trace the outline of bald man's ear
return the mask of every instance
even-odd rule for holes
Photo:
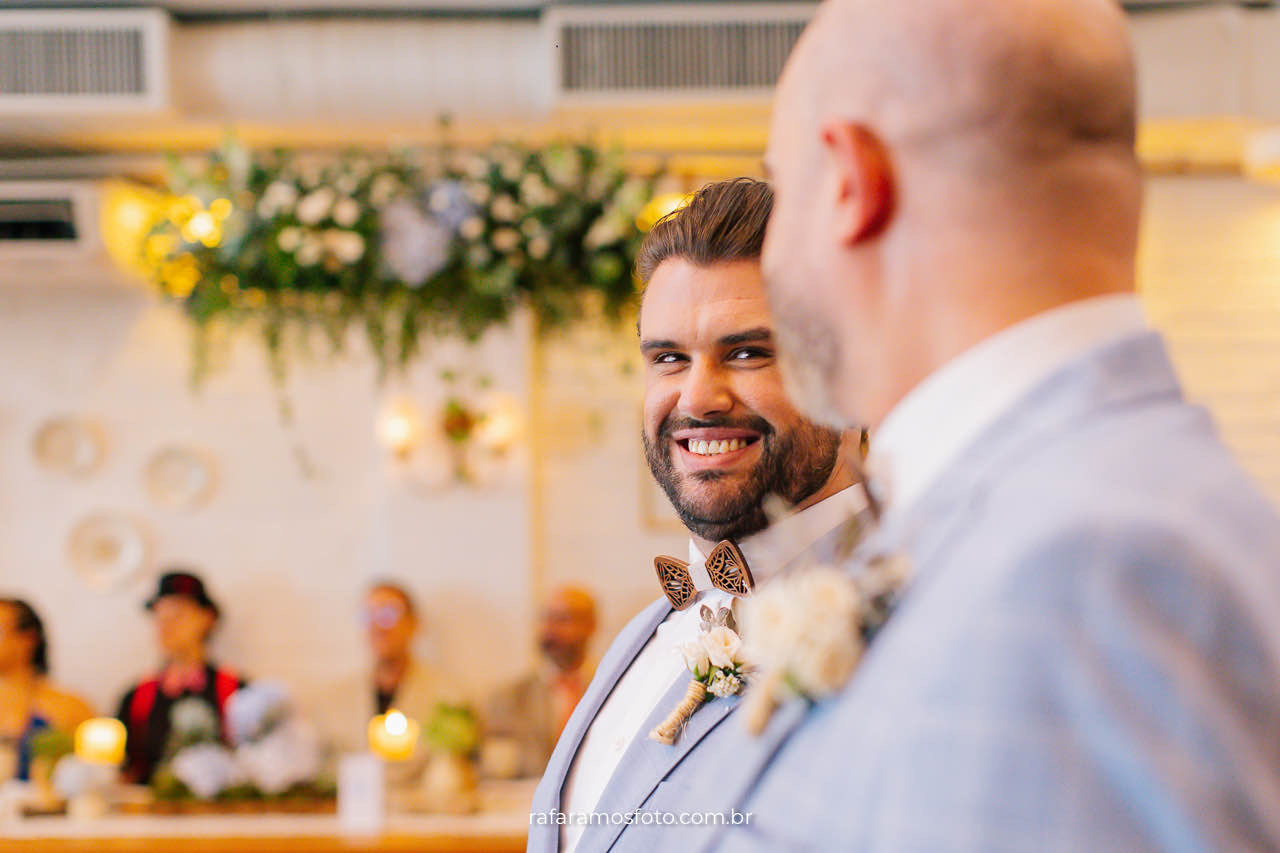
[[[837,194],[837,237],[846,245],[853,245],[876,235],[888,224],[894,205],[894,180],[886,148],[872,132],[860,124],[844,121],[830,121],[821,127],[822,140],[832,161],[838,183]]]

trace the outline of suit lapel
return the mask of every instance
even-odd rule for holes
[[[669,688],[626,751],[594,810],[598,814],[628,813],[640,807],[654,790],[701,740],[732,712],[740,702],[741,696],[710,699],[693,713],[675,744],[668,746],[649,739],[648,735],[683,699],[691,679],[689,673],[683,673]],[[578,848],[581,853],[607,850],[622,831],[624,823],[611,823],[584,834]]]
[[[658,625],[672,611],[667,599],[659,599],[642,612],[616,640],[600,663],[590,685],[568,721],[550,759],[533,798],[532,813],[549,815],[560,809],[562,791],[568,773],[583,738],[605,700],[640,651],[652,636]],[[530,828],[530,850],[553,851],[559,848],[559,827],[553,823],[538,823],[535,819]]]

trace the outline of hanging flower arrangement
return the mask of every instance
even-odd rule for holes
[[[576,142],[540,148],[503,144],[481,153],[441,148],[415,154],[349,154],[321,163],[283,151],[259,155],[232,141],[197,162],[171,158],[163,194],[157,195],[133,266],[141,268],[167,297],[180,302],[196,329],[195,378],[204,372],[204,336],[214,321],[258,321],[278,381],[287,373],[285,338],[296,334],[303,343],[319,328],[334,350],[340,351],[352,326],[360,328],[383,373],[408,364],[429,336],[458,335],[472,340],[522,307],[530,309],[540,331],[563,324],[594,303],[615,317],[636,295],[632,267],[639,236],[635,219],[651,198],[656,176],[629,176],[617,154]]]

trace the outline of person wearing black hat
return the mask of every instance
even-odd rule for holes
[[[187,697],[202,700],[216,718],[221,733],[226,702],[246,682],[232,670],[220,667],[208,660],[206,644],[219,619],[219,608],[209,596],[201,579],[187,571],[171,571],[161,576],[156,592],[145,603],[145,608],[151,613],[163,659],[161,670],[131,688],[122,699],[117,716],[128,729],[124,774],[129,781],[146,785],[165,756],[172,727],[170,714],[176,704]]]

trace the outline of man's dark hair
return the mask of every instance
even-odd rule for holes
[[[14,608],[17,614],[15,630],[22,633],[33,633],[35,640],[29,663],[35,671],[43,675],[47,675],[49,671],[47,639],[42,621],[32,606],[23,600],[14,598],[0,598],[0,605],[7,605]]]
[[[706,184],[694,194],[688,204],[662,218],[646,235],[638,252],[636,270],[640,279],[647,283],[656,268],[668,258],[680,258],[698,266],[708,266],[718,263],[760,258],[767,223],[773,204],[773,191],[767,183],[750,177]]]

